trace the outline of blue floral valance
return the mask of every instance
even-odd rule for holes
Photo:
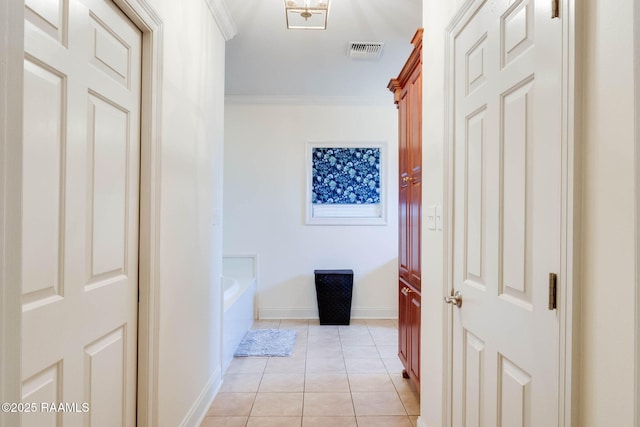
[[[312,203],[317,204],[380,204],[380,148],[323,148],[313,147],[312,152]]]

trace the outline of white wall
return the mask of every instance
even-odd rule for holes
[[[148,0],[163,22],[164,34],[162,58],[162,92],[160,150],[161,161],[160,194],[160,298],[157,426],[193,425],[206,408],[220,382],[221,291],[222,234],[221,225],[216,223],[222,208],[222,153],[224,101],[224,39],[204,0],[177,2],[173,0]]]
[[[390,92],[388,106],[257,105],[227,104],[225,114],[224,254],[256,254],[258,258],[258,303],[260,318],[318,318],[313,269],[349,268],[354,270],[352,317],[396,317],[397,311],[397,112]],[[307,141],[388,141],[387,178],[388,224],[383,226],[325,226],[304,224],[305,182],[305,146]]]
[[[585,16],[583,75],[584,118],[583,123],[583,187],[582,226],[583,254],[581,376],[581,426],[632,426],[634,413],[634,297],[635,292],[634,213],[635,198],[634,175],[634,132],[633,75],[633,0],[619,0],[612,2],[589,0],[584,2]]]
[[[424,0],[423,5],[423,165],[423,206],[436,205],[444,206],[443,194],[445,131],[445,82],[444,78],[445,42],[445,30],[464,1]],[[431,231],[423,226],[422,269],[425,273],[422,279],[421,394],[421,420],[424,426],[434,427],[446,425],[446,394],[444,393],[449,333],[447,329],[447,319],[448,307],[441,302],[445,293],[444,258],[444,236],[442,231]]]

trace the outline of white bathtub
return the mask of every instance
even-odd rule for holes
[[[223,327],[222,358],[223,373],[227,369],[240,342],[246,333],[251,327],[255,318],[255,299],[257,284],[256,274],[257,266],[256,256],[223,256],[223,278],[224,300]]]
[[[224,312],[226,312],[237,300],[241,295],[243,290],[237,279],[235,278],[224,276],[223,279],[224,301]]]

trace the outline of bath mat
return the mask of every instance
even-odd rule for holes
[[[249,330],[239,345],[234,355],[236,357],[265,357],[269,356],[282,357],[291,356],[295,344],[296,334],[296,330],[265,329]]]

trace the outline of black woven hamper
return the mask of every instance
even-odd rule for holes
[[[350,321],[353,281],[353,270],[314,270],[316,291],[320,322],[321,325],[349,325]]]

